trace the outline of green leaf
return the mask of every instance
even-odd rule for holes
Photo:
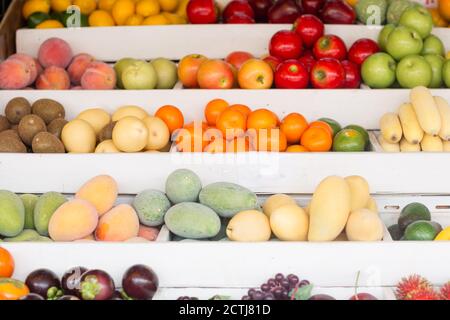
[[[295,300],[307,300],[311,297],[311,293],[313,288],[313,285],[311,284],[296,288],[294,288],[289,294],[289,296],[293,298]]]

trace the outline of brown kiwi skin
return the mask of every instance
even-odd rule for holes
[[[63,106],[58,102],[54,100],[50,99],[39,99],[33,103],[32,108],[32,113],[37,115],[43,119],[46,125],[55,119],[60,118],[65,118],[65,110]]]
[[[65,153],[65,148],[62,142],[54,135],[48,132],[40,132],[34,136],[32,143],[32,151],[35,153]]]
[[[24,153],[28,152],[26,147],[21,140],[7,135],[0,135],[0,154],[1,152],[14,153]]]
[[[50,122],[47,127],[47,131],[60,139],[61,138],[61,134],[63,127],[69,122],[66,120],[61,118],[57,118]]]
[[[10,137],[19,140],[21,143],[22,141],[17,131],[16,131],[12,129],[10,129],[0,132],[0,137]]]
[[[1,115],[0,116],[0,132],[10,129],[11,126],[8,120],[5,116]]]
[[[99,131],[97,139],[99,143],[105,140],[111,140],[112,138],[112,132],[114,127],[116,123],[116,121],[112,122],[111,122],[104,127]]]
[[[23,117],[29,114],[31,114],[31,106],[27,99],[26,99],[22,97],[17,97],[15,98],[14,98],[8,102],[5,108],[5,115],[8,120],[11,124],[18,124]]]
[[[39,116],[35,115],[27,115],[20,121],[18,129],[19,135],[22,140],[26,145],[30,146],[32,145],[32,141],[35,135],[40,132],[46,131],[46,126],[43,120]]]

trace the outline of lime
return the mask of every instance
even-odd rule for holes
[[[431,221],[431,216],[430,212],[426,206],[421,203],[413,202],[404,207],[401,212],[398,220],[398,224],[401,230],[405,230],[409,224],[419,220],[426,221]]]
[[[333,119],[329,118],[321,118],[317,120],[320,121],[322,121],[327,123],[328,124],[329,124],[333,131],[333,136],[335,136],[340,130],[341,132],[342,127],[341,126],[338,122]]]
[[[47,13],[39,12],[35,12],[28,17],[27,23],[29,28],[34,28],[41,23],[51,18]]]
[[[358,125],[349,125],[344,128],[345,129],[353,129],[361,133],[364,138],[365,142],[365,146],[367,146],[369,142],[369,136],[367,131],[362,127]]]
[[[352,129],[343,129],[336,134],[333,140],[333,151],[342,152],[359,152],[365,150],[365,141],[363,135],[359,131]]]
[[[408,241],[433,241],[437,234],[436,228],[428,221],[424,221],[420,220],[412,223],[405,229],[404,239]]]

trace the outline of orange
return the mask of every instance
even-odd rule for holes
[[[304,133],[301,138],[301,145],[305,147],[309,150],[315,152],[322,152],[329,151],[332,146],[332,136],[329,131],[326,127],[316,126],[310,126]]]
[[[252,150],[250,143],[249,137],[240,136],[242,137],[237,137],[232,140],[228,142],[226,151],[229,152],[247,152]]]
[[[222,132],[224,138],[228,140],[232,139],[235,137],[240,136],[244,134],[246,129],[246,118],[241,112],[234,110],[227,109],[221,113],[217,119],[216,125],[218,129]]]
[[[10,253],[5,249],[0,247],[0,278],[7,278],[11,277],[14,271],[15,263],[14,265],[14,260]]]
[[[439,0],[438,3],[438,10],[440,14],[445,20],[450,21],[450,0]]]
[[[88,19],[89,25],[90,26],[100,27],[103,26],[114,26],[115,24],[114,20],[111,15],[108,11],[100,10],[95,10],[95,11],[91,13]]]
[[[9,278],[0,278],[0,300],[17,300],[26,295],[29,294],[29,290],[27,286],[23,282]]]
[[[333,136],[334,133],[332,128],[329,124],[324,121],[314,121],[309,124],[309,127],[321,127],[325,129]]]
[[[176,145],[178,150],[184,152],[202,152],[209,142],[206,138],[204,134],[206,129],[199,123],[192,124],[177,130],[175,134],[176,135],[175,140]]]
[[[224,110],[228,108],[229,105],[228,102],[222,99],[214,99],[209,102],[206,106],[204,111],[206,122],[207,120],[208,125],[212,126],[216,126],[216,121],[218,117]]]
[[[298,144],[303,133],[307,128],[308,124],[304,116],[298,113],[290,113],[283,119],[280,128],[286,136],[287,140],[289,144]]]
[[[427,8],[427,9],[431,15],[433,22],[434,26],[439,27],[445,27],[447,26],[447,22],[440,14],[438,8]]]
[[[287,147],[286,152],[309,152],[309,150],[305,147],[301,145],[289,145],[291,146]]]
[[[279,121],[277,116],[271,111],[267,109],[257,109],[249,114],[247,120],[247,128],[250,129],[256,129],[254,130],[263,129],[269,129],[277,127]]]
[[[230,106],[230,109],[239,111],[240,112],[247,118],[250,113],[251,113],[251,109],[247,106],[242,104],[234,104]]]
[[[226,144],[227,146],[226,140],[225,140],[222,138],[218,139],[215,139],[206,146],[203,151],[205,152],[212,153],[222,153],[226,151]]]
[[[181,111],[176,107],[172,105],[166,105],[161,107],[156,111],[155,116],[161,119],[165,122],[168,127],[171,134],[177,129],[179,129],[183,127],[184,121],[184,117]]]
[[[287,142],[286,135],[280,129],[276,128],[270,129],[260,129],[256,131],[256,135],[251,134],[251,142],[254,148],[259,151],[280,152],[285,151],[287,147]]]

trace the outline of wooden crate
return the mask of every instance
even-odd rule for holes
[[[12,0],[4,16],[0,23],[0,62],[15,52],[16,30],[20,28],[22,24],[21,10],[24,0]]]

